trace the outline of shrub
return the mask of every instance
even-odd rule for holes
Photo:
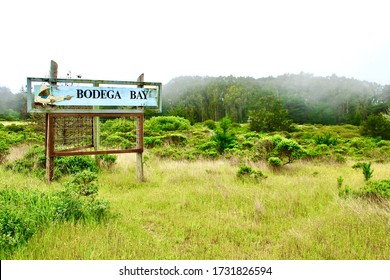
[[[207,120],[203,122],[204,125],[210,129],[213,130],[217,127],[215,121],[213,120]]]
[[[151,148],[155,147],[156,146],[161,146],[162,144],[162,136],[152,136],[148,137],[144,137],[144,143],[146,147]]]
[[[102,162],[105,167],[109,168],[115,164],[118,157],[117,155],[107,154],[104,154],[99,156]]]
[[[271,157],[269,158],[268,159],[268,164],[273,167],[279,167],[283,165],[283,164],[282,160],[277,157]]]
[[[362,163],[362,168],[363,174],[365,178],[366,182],[367,181],[373,176],[373,170],[371,170],[371,162],[367,163]]]
[[[314,139],[315,143],[319,145],[322,144],[329,146],[336,146],[337,144],[338,139],[337,138],[333,138],[330,133],[326,133],[325,135],[321,136],[315,136]]]
[[[9,147],[6,143],[5,141],[0,141],[0,164],[4,163],[4,162],[6,158],[9,153]]]
[[[367,183],[359,190],[354,190],[347,186],[339,191],[339,196],[344,198],[351,197],[360,197],[377,200],[381,201],[383,199],[389,199],[390,197],[390,180],[380,180],[378,181],[372,181]]]
[[[378,181],[373,181],[366,184],[362,191],[361,195],[365,197],[374,198],[384,198],[386,199],[390,198],[390,180],[380,180]]]
[[[103,123],[102,122],[101,129],[102,131],[113,132],[128,132],[132,131],[136,129],[136,125],[135,121],[130,120],[123,118],[115,118],[117,119],[112,119],[108,120]]]
[[[222,154],[223,154],[225,150],[232,147],[236,142],[235,137],[222,132],[216,132],[216,134],[210,138],[210,139],[216,143],[216,147],[219,153]]]
[[[109,216],[110,204],[104,200],[96,199],[97,191],[95,176],[91,173],[85,172],[74,177],[64,190],[47,193],[37,190],[25,189],[17,190],[13,186],[0,190],[0,249],[1,247],[0,255],[11,253],[18,247],[27,243],[30,238],[38,231],[50,223],[65,221],[72,221],[76,222],[80,220],[100,221],[104,218]]]
[[[341,188],[344,180],[342,176],[340,176],[337,178],[338,188]]]
[[[287,163],[292,163],[294,160],[302,158],[305,154],[305,152],[303,148],[297,143],[293,140],[289,139],[282,139],[277,145],[274,150],[275,155],[279,157],[279,158],[283,158],[283,157],[287,159]]]
[[[55,177],[60,177],[64,175],[76,174],[85,170],[88,170],[92,172],[96,172],[100,171],[96,163],[95,159],[89,156],[67,156],[65,157],[56,157],[54,161],[54,167]]]
[[[247,177],[255,179],[266,178],[262,171],[253,169],[252,167],[245,165],[241,165],[236,175],[240,178],[244,178]]]
[[[345,187],[339,190],[339,196],[343,198],[358,196],[359,194],[359,192],[352,189],[350,186],[346,185]]]
[[[362,135],[367,135],[373,137],[380,137],[385,140],[390,140],[390,121],[389,117],[383,114],[378,114],[380,115],[369,115],[366,120],[366,121],[363,122],[361,130]]]
[[[216,143],[216,147],[219,154],[223,154],[225,150],[229,148],[233,148],[237,142],[236,143],[236,138],[233,134],[228,132],[228,131],[231,126],[232,122],[230,118],[228,117],[223,117],[219,122],[219,129],[216,130],[214,135],[210,139]]]
[[[145,125],[147,129],[157,132],[162,131],[171,131],[184,130],[188,130],[191,126],[190,121],[186,119],[181,117],[171,116],[160,116],[156,117],[152,117]]]

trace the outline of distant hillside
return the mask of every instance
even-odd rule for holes
[[[164,113],[186,117],[192,122],[199,122],[209,119],[218,120],[228,114],[236,122],[247,122],[249,110],[256,110],[256,101],[263,96],[272,94],[276,96],[289,111],[289,117],[296,123],[311,123],[328,124],[349,123],[358,125],[370,114],[374,114],[385,111],[390,106],[390,85],[384,86],[379,84],[342,77],[338,77],[334,75],[326,77],[317,77],[310,74],[302,73],[298,74],[286,74],[281,76],[256,79],[249,77],[210,77],[190,76],[176,77],[163,87],[163,107]]]

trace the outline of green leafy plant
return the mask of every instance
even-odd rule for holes
[[[160,116],[156,117],[152,117],[147,123],[145,123],[146,128],[152,131],[158,132],[161,131],[169,131],[186,130],[190,129],[191,126],[190,121],[186,119],[181,117],[171,116]]]
[[[4,162],[6,158],[9,153],[9,146],[4,142],[6,141],[0,141],[0,164],[4,163]]]
[[[339,139],[332,137],[331,133],[325,133],[324,135],[320,136],[315,136],[314,139],[315,143],[319,145],[322,144],[324,144],[328,146],[336,146]]]
[[[266,178],[266,177],[261,170],[256,170],[249,166],[242,164],[236,174],[238,178],[251,178],[255,179]]]
[[[296,142],[294,140],[288,139],[282,139],[276,146],[274,150],[274,154],[280,158],[286,158],[287,162],[284,164],[291,163],[295,160],[302,158],[305,154],[305,150]]]
[[[364,187],[361,195],[366,197],[373,198],[382,198],[389,199],[390,197],[390,180],[380,180],[378,181],[372,181],[367,183]]]
[[[209,128],[209,129],[214,130],[217,126],[214,120],[207,120],[203,122],[204,125]]]
[[[216,129],[215,134],[210,139],[216,143],[216,148],[219,153],[219,154],[223,154],[225,150],[229,148],[233,148],[233,147],[236,142],[236,138],[233,134],[228,132],[229,129],[232,123],[231,119],[229,117],[225,117],[220,120],[219,125],[219,129]]]
[[[275,168],[277,168],[283,165],[283,163],[281,159],[277,157],[269,157],[267,161],[269,165]]]
[[[361,167],[362,167],[363,174],[365,178],[366,182],[367,181],[373,176],[373,172],[375,171],[371,170],[371,162],[367,163],[362,163]]]
[[[341,188],[344,180],[342,176],[340,176],[337,178],[338,188]]]

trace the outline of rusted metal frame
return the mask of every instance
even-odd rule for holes
[[[88,155],[107,154],[112,154],[131,153],[141,153],[143,152],[143,148],[131,148],[133,149],[117,150],[111,150],[91,151],[78,151],[72,152],[58,151],[54,151],[53,154],[55,156],[67,156],[84,155]]]
[[[54,172],[54,118],[51,114],[47,114],[47,122],[46,127],[47,125],[46,146],[46,180],[49,182],[53,180]]]
[[[56,113],[54,112],[49,114],[55,117],[92,117],[96,116],[103,117],[124,117],[122,116],[128,117],[132,117],[130,116],[137,117],[142,116],[143,118],[143,113],[139,112],[135,113],[111,113],[107,112],[101,113],[96,112],[86,113],[66,113],[60,112],[62,113]]]
[[[113,149],[101,151],[80,151],[81,149],[86,148],[93,148],[94,146],[93,144],[80,147],[72,148],[58,151],[54,151],[54,138],[53,141],[53,156],[63,156],[86,155],[108,154],[123,153],[142,153],[144,149],[144,136],[143,127],[144,113],[75,113],[71,114],[63,113],[50,113],[50,118],[71,117],[93,117],[97,116],[102,117],[136,117],[139,121],[136,130],[136,148],[117,150]],[[53,132],[52,132],[54,137],[54,130]]]
[[[93,148],[94,146],[95,145],[91,144],[89,145],[88,145],[72,148],[60,150],[55,151],[55,153],[60,152],[70,152],[77,151],[90,148]]]

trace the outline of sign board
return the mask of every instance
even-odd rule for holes
[[[27,86],[28,112],[33,113],[48,113],[52,112],[61,113],[136,113],[143,112],[144,108],[151,109],[158,112],[162,112],[162,105],[161,92],[162,84],[155,82],[133,81],[92,80],[82,79],[31,78],[27,78]]]
[[[113,87],[96,87],[74,86],[57,86],[35,85],[34,90],[34,101],[43,105],[59,106],[131,106],[154,107],[158,107],[158,93],[156,88],[135,88]]]

